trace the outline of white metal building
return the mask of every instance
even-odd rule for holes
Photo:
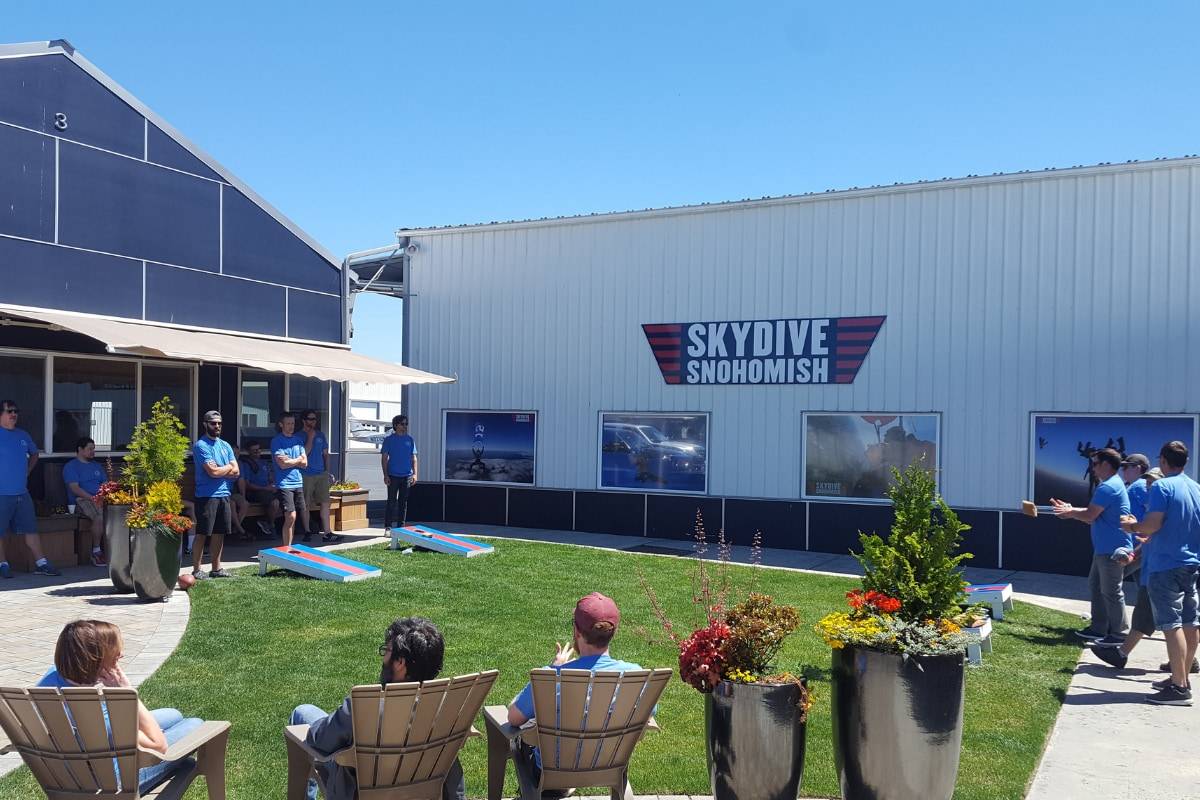
[[[968,542],[979,564],[1072,571],[1086,567],[1087,527],[1009,514],[1040,491],[1033,474],[1066,481],[1074,459],[1086,471],[1086,448],[1112,444],[1127,453],[1165,432],[1194,429],[1200,405],[1200,349],[1189,346],[1200,330],[1200,158],[1190,157],[948,180],[681,208],[399,232],[406,249],[406,361],[459,381],[412,390],[407,405],[424,462],[425,485],[415,501],[425,517],[686,537],[697,507],[741,541],[760,528],[770,545],[842,552],[855,543],[857,529],[886,526],[889,516],[867,481],[813,480],[812,463],[832,464],[846,454],[820,452],[819,429],[854,442],[859,428],[869,432],[849,461],[875,467],[888,442],[915,441],[938,466],[941,491],[974,527]],[[706,379],[759,381],[772,364],[720,366],[741,337],[750,358],[758,336],[765,358],[823,353],[819,331],[839,331],[838,318],[881,318],[850,369],[833,364],[783,376],[794,383],[692,384],[705,358],[717,366]],[[531,480],[456,442],[443,443],[443,432],[486,410],[536,415]],[[605,453],[629,448],[615,440],[622,428],[656,412],[669,412],[655,435],[668,440],[652,456],[699,477],[677,483],[644,464],[610,469]],[[1080,438],[1078,452],[1066,455],[1052,433]],[[699,442],[690,464],[679,465],[678,443]],[[806,328],[809,342],[790,351],[785,340]],[[666,362],[700,358],[674,378]],[[840,422],[822,412],[848,412]]]

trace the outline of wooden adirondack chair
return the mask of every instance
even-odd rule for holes
[[[209,800],[225,800],[225,759],[229,722],[208,721],[162,754],[137,747],[137,691],[133,689],[88,687],[50,688],[16,688],[0,687],[0,726],[12,742],[0,749],[0,754],[15,750],[19,752],[50,800],[138,800],[142,798],[178,800],[198,775],[205,776]],[[138,793],[138,769],[185,758],[196,753],[195,763],[181,768],[147,795]],[[107,725],[102,705],[107,708]]]
[[[540,800],[542,791],[605,786],[610,788],[612,800],[634,800],[628,777],[628,766],[635,746],[647,729],[657,728],[651,715],[674,670],[668,668],[619,672],[541,669],[531,671],[535,718],[517,730],[508,724],[505,706],[488,706],[483,712],[488,734],[488,799],[500,800],[507,758],[512,756],[519,738],[541,750],[542,772],[537,783],[521,768],[516,769],[521,800]]]
[[[444,780],[467,737],[480,734],[471,726],[499,673],[494,670],[451,678],[414,683],[356,686],[350,692],[355,743],[331,755],[320,754],[305,742],[309,725],[286,726],[284,732],[288,750],[288,800],[301,800],[315,764],[331,762],[356,769],[359,800],[440,800]]]

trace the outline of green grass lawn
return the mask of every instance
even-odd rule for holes
[[[376,681],[379,667],[377,649],[393,617],[423,615],[440,625],[448,645],[444,676],[497,667],[501,673],[488,704],[506,704],[527,680],[528,669],[545,665],[553,656],[555,642],[569,637],[574,601],[594,589],[614,597],[623,612],[622,626],[613,644],[614,656],[648,666],[677,666],[677,652],[655,622],[637,577],[644,572],[676,621],[696,622],[691,603],[691,560],[500,540],[493,555],[466,560],[428,553],[402,555],[379,546],[355,550],[351,556],[384,567],[383,578],[344,585],[279,575],[260,579],[248,568],[232,580],[205,582],[191,591],[191,620],[179,648],[140,690],[149,708],[173,706],[192,716],[233,721],[227,767],[229,798],[283,798],[286,759],[281,730],[293,706],[308,702],[333,710],[352,686]],[[1069,635],[1073,616],[1020,603],[1004,622],[995,623],[995,648],[983,667],[968,669],[965,731],[956,798],[1021,798],[1035,769],[1080,651]],[[757,570],[758,588],[800,608],[803,625],[778,658],[779,668],[806,672],[817,697],[809,722],[803,796],[838,796],[830,736],[829,649],[811,627],[826,612],[844,607],[844,593],[858,583],[849,579],[772,570]],[[637,794],[708,794],[701,695],[675,678],[664,694],[657,713],[663,732],[649,734],[638,746],[630,774]],[[485,743],[479,738],[466,744],[462,756],[469,796],[486,794]],[[0,780],[0,798],[39,797],[27,769]],[[734,566],[734,578],[745,586],[755,571]],[[205,797],[199,780],[187,798]],[[510,771],[508,797],[516,789]]]

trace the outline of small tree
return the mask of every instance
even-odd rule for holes
[[[960,563],[973,557],[970,553],[954,554],[961,541],[962,532],[969,529],[937,493],[933,473],[921,464],[910,464],[903,473],[893,467],[894,483],[887,492],[894,506],[895,520],[886,541],[876,534],[859,534],[863,552],[857,557],[865,572],[862,582],[864,589],[879,592],[902,601],[897,617],[907,621],[950,619],[956,615],[966,584],[959,567]]]
[[[150,418],[138,424],[133,433],[124,464],[124,475],[127,483],[131,484],[139,493],[154,484],[164,481],[177,484],[184,471],[184,460],[190,447],[190,441],[184,433],[185,425],[178,417],[171,401],[167,396],[153,404]]]

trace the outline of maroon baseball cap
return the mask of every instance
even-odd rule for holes
[[[620,613],[614,601],[610,598],[598,592],[593,592],[579,600],[574,610],[574,622],[578,629],[585,632],[593,630],[598,623],[609,623],[615,630],[619,623]]]

